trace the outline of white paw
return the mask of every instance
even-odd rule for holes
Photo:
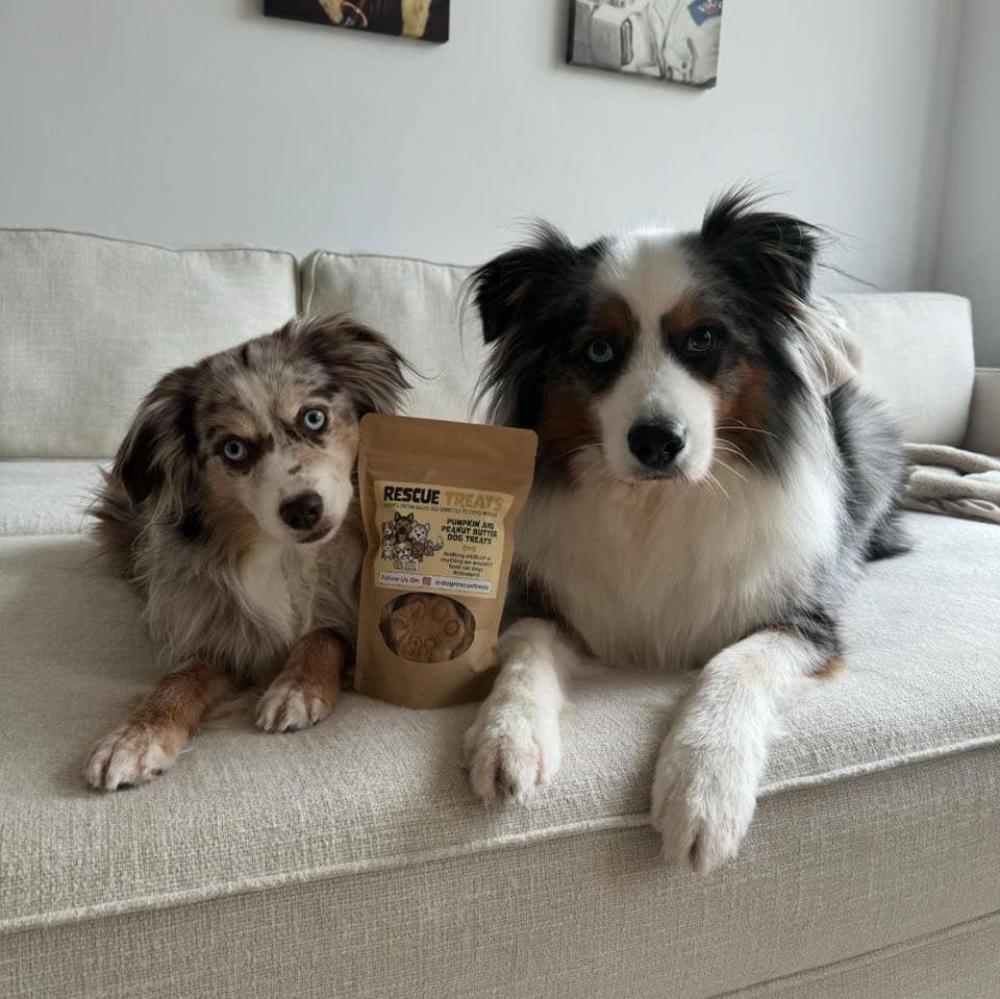
[[[558,719],[555,714],[501,703],[491,705],[488,701],[481,708],[475,722],[466,733],[464,742],[465,760],[474,790],[487,805],[512,800],[524,803],[532,797],[537,785],[548,782],[558,770],[561,759],[561,744]]]
[[[161,730],[141,724],[127,723],[109,734],[98,743],[93,750],[84,771],[86,782],[93,788],[106,791],[123,789],[147,782],[171,768],[186,740],[175,730]]]
[[[255,722],[257,727],[267,732],[290,732],[310,727],[325,719],[332,711],[333,705],[314,692],[278,678],[262,695],[257,707]]]
[[[748,762],[747,754],[731,744],[693,746],[669,736],[663,746],[657,763],[652,792],[651,819],[653,827],[661,833],[664,857],[670,862],[679,863],[688,862],[698,872],[707,872],[735,858],[754,813],[758,780],[758,766]]]

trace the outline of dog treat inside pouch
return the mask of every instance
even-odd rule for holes
[[[355,686],[359,692],[409,707],[431,708],[481,699],[489,692],[498,664],[498,635],[513,552],[513,525],[531,486],[537,441],[532,431],[373,414],[362,419],[357,478],[368,546],[362,571]]]

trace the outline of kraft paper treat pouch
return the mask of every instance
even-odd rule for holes
[[[362,419],[357,479],[368,547],[362,569],[355,687],[359,692],[413,708],[431,708],[481,699],[489,692],[498,664],[498,636],[513,553],[514,523],[531,487],[537,442],[534,432],[507,428],[372,414]]]

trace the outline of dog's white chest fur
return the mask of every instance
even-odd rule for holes
[[[560,613],[606,666],[679,669],[702,665],[718,651],[766,623],[807,583],[810,571],[835,552],[838,534],[836,488],[824,479],[820,464],[804,461],[790,473],[796,479],[791,487],[753,473],[739,477],[719,473],[729,498],[716,488],[671,483],[634,487],[586,477],[573,491],[532,498],[518,523],[518,556],[531,577],[551,594]]]
[[[290,643],[300,634],[308,629],[316,577],[316,552],[268,544],[264,544],[250,551],[241,562],[239,573],[242,599],[253,617],[262,622],[285,642]]]

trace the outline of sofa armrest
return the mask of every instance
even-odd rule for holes
[[[975,378],[970,410],[969,422],[964,446],[969,450],[1000,457],[1000,368],[977,368]]]

